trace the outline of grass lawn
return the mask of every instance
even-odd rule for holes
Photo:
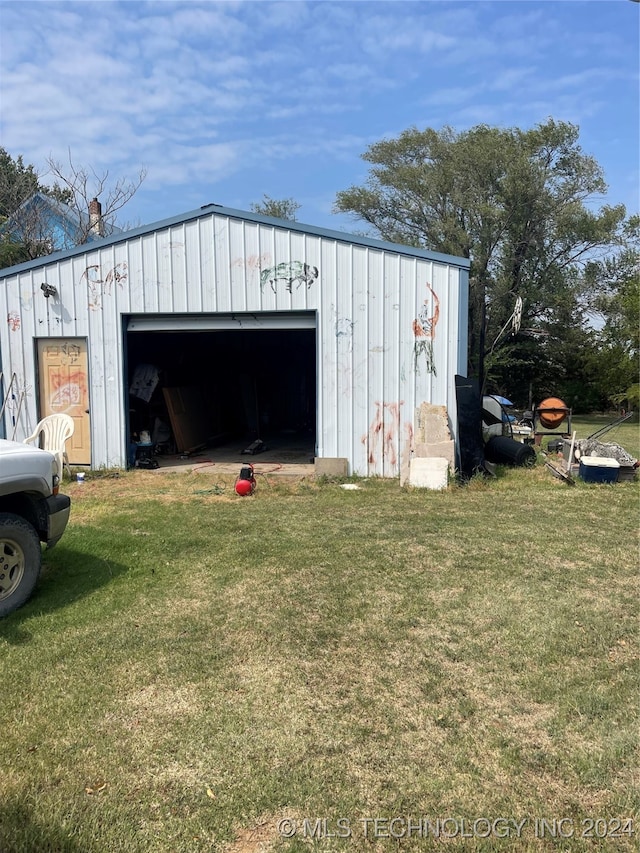
[[[531,470],[500,469],[498,478],[440,491],[402,489],[396,481],[368,480],[349,492],[336,483],[259,477],[256,495],[241,499],[233,493],[233,477],[136,471],[68,483],[73,518],[60,544],[45,555],[46,567],[36,595],[25,607],[0,622],[2,735],[0,759],[0,852],[5,853],[159,853],[341,851],[452,850],[479,851],[631,851],[638,848],[638,483],[566,486],[542,464]],[[637,454],[638,424],[607,438]],[[599,427],[575,421],[580,438]]]

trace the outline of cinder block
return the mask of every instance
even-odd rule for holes
[[[315,457],[314,462],[314,472],[315,476],[348,476],[348,461],[346,458],[328,457]]]
[[[449,464],[448,460],[444,458],[413,458],[410,464],[409,484],[412,486],[440,490],[446,488],[448,484]]]

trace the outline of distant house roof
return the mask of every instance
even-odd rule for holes
[[[89,212],[80,216],[66,204],[42,192],[38,191],[23,202],[15,212],[0,228],[0,234],[9,235],[18,242],[42,243],[47,245],[49,252],[68,251],[81,243],[90,243],[103,238],[105,234],[93,233],[90,229]],[[118,227],[109,226],[109,237],[123,232]]]

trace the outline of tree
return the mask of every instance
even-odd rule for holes
[[[4,148],[0,148],[0,218],[4,221],[15,212],[23,201],[41,188],[39,178],[32,165],[25,166],[21,155],[15,161]]]
[[[469,372],[503,387],[514,372],[500,353],[507,343],[514,358],[520,353],[521,385],[525,388],[539,373],[527,335],[537,334],[535,350],[547,373],[553,369],[551,340],[562,341],[566,336],[566,323],[579,319],[579,268],[614,242],[625,214],[624,206],[591,209],[591,202],[607,188],[598,162],[581,152],[578,127],[551,119],[529,130],[493,128],[483,125],[458,133],[448,126],[440,130],[409,128],[397,138],[372,144],[362,157],[372,165],[365,185],[338,192],[334,209],[367,221],[382,238],[470,259]],[[509,318],[519,295],[523,301],[522,330],[516,341],[506,336],[499,345],[494,341]]]
[[[130,201],[146,178],[146,168],[142,167],[134,179],[119,178],[109,184],[109,170],[99,174],[91,168],[79,167],[74,164],[69,151],[68,164],[64,166],[52,158],[46,159],[50,172],[56,180],[54,187],[62,190],[66,197],[66,204],[75,214],[80,224],[76,245],[87,243],[93,231],[94,223],[89,215],[90,205],[93,200],[99,200],[101,209],[101,236],[109,236],[117,227],[117,214]]]
[[[14,160],[5,149],[0,148],[0,227],[5,226],[0,233],[0,268],[45,255],[57,249],[80,245],[91,239],[95,225],[89,213],[91,200],[100,199],[101,209],[101,235],[108,236],[116,227],[116,215],[135,193],[147,175],[143,168],[134,181],[119,179],[109,186],[109,171],[99,175],[95,171],[75,166],[69,154],[69,165],[66,169],[52,159],[48,159],[49,173],[54,179],[53,184],[45,184],[32,165],[25,166],[21,155]],[[48,200],[47,204],[35,203],[38,194]]]
[[[584,279],[588,307],[599,317],[601,325],[598,334],[596,357],[600,367],[599,374],[605,395],[614,403],[625,403],[635,408],[639,406],[638,391],[640,348],[640,216],[635,215],[629,218],[624,224],[618,244],[610,255],[604,259],[588,264],[585,270]]]
[[[63,202],[69,198],[59,186],[47,187],[41,184],[39,176],[32,165],[25,166],[21,155],[15,161],[4,148],[0,148],[0,228],[13,216],[18,226],[16,230],[0,232],[0,268],[31,259],[46,252],[46,236],[37,222],[33,222],[31,213],[27,211],[20,213],[21,207],[30,197],[39,192]]]
[[[292,198],[279,200],[271,198],[264,193],[262,202],[250,204],[250,209],[254,212],[265,216],[292,221],[296,221],[296,214],[301,205]]]

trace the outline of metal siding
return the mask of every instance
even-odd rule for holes
[[[32,274],[28,272],[21,275],[16,275],[5,279],[0,290],[1,316],[7,320],[1,324],[0,355],[2,361],[0,368],[3,372],[3,394],[7,394],[14,372],[16,376],[16,380],[11,389],[11,396],[7,401],[5,411],[3,428],[0,434],[12,439],[20,394],[25,391],[25,379],[28,367],[24,360],[28,356],[24,342],[27,307],[21,298],[21,293],[24,288],[30,301],[32,292]],[[26,330],[27,340],[30,330]],[[23,436],[30,435],[28,430]]]
[[[21,439],[30,433],[37,419],[36,394],[35,337],[88,337],[93,467],[126,465],[126,393],[123,376],[123,317],[129,314],[184,314],[311,310],[317,312],[317,455],[347,457],[352,472],[364,475],[396,476],[411,454],[416,411],[423,401],[446,405],[455,431],[455,373],[466,373],[468,262],[430,254],[315,229],[306,229],[256,217],[230,216],[218,208],[152,229],[141,229],[115,240],[29,266],[1,280],[0,309],[7,322],[0,326],[0,355],[5,376],[15,371],[27,395],[15,437]],[[59,296],[46,300],[39,287],[44,280],[56,287]],[[439,301],[440,317],[432,330],[429,325]],[[420,328],[423,322],[433,339]]]
[[[242,272],[242,288],[245,295],[245,304],[255,311],[260,311],[261,303],[259,288],[260,265],[259,258],[259,230],[257,224],[242,222],[243,236],[242,253],[235,263]]]
[[[312,284],[306,286],[306,306],[308,310],[317,310],[320,303],[320,295],[321,291],[319,275],[320,271],[321,245],[321,240],[317,237],[306,234],[304,236],[304,252],[303,261],[317,274]]]
[[[341,363],[341,391],[344,414],[341,431],[341,456],[353,461],[358,456],[366,457],[366,452],[362,442],[367,414],[367,388],[366,359],[362,358],[361,349],[362,343],[356,344],[356,340],[363,342],[366,338],[366,326],[358,330],[358,325],[363,326],[357,319],[356,296],[356,282],[367,282],[368,253],[360,247],[350,246],[350,277],[349,286],[341,289],[338,294],[335,321],[335,336]]]
[[[86,271],[90,270],[88,328],[83,333],[88,336],[89,348],[90,395],[90,407],[92,442],[92,463],[100,467],[120,467],[124,416],[121,403],[122,373],[121,314],[129,305],[129,279],[128,256],[126,243],[103,248],[90,256]]]
[[[355,251],[354,278],[349,296],[351,312],[349,318],[352,323],[350,362],[352,366],[352,373],[344,380],[352,390],[351,404],[353,415],[351,436],[344,442],[345,453],[354,471],[363,472],[368,471],[368,461],[369,394],[370,385],[368,343],[369,339],[369,321],[367,309],[369,283],[373,269],[380,258],[380,253],[357,247]]]
[[[180,226],[171,229],[169,233],[168,249],[170,254],[172,310],[176,312],[184,312],[189,310],[188,303],[186,264],[186,229],[190,223],[184,223]]]
[[[327,304],[331,305],[336,297],[337,278],[336,267],[336,242],[323,240],[320,249],[319,285],[322,303],[318,318],[317,394],[318,401],[317,424],[318,456],[323,457],[338,457],[337,430],[337,415],[334,402],[336,375],[335,364],[332,358],[333,353],[330,344],[330,332],[331,319],[325,308]]]
[[[215,216],[213,222],[213,247],[215,268],[213,286],[215,290],[216,311],[227,312],[233,310],[232,298],[230,290],[229,269],[229,221]]]
[[[171,253],[169,243],[169,235],[167,229],[156,234],[156,260],[158,279],[157,297],[158,301],[158,311],[163,312],[171,312],[173,307],[172,298],[172,282]]]
[[[274,249],[274,229],[259,225],[257,225],[257,232],[258,240],[257,244],[256,267],[258,287],[258,310],[273,310],[274,304],[275,294],[271,294],[271,290],[268,286],[264,288],[261,281],[260,270],[272,265]]]
[[[199,251],[198,266],[199,274],[197,279],[192,282],[192,287],[199,287],[202,308],[203,312],[215,312],[217,308],[216,285],[216,274],[213,218],[208,217],[197,221],[198,229],[198,241]]]
[[[289,232],[289,260],[305,265],[306,261],[306,256],[305,235],[298,232]],[[294,310],[305,310],[308,306],[309,286],[305,281],[300,281],[292,285],[291,290],[291,297],[290,308]]]
[[[339,332],[350,312],[350,294],[352,290],[353,274],[353,254],[351,246],[337,245],[335,280],[332,284],[330,309],[323,312],[327,320],[325,346],[325,361],[332,372],[328,378],[328,383],[332,390],[332,398],[330,402],[335,411],[335,434],[336,456],[350,458],[351,453],[350,440],[352,434],[351,405],[351,392],[353,371],[349,349]],[[330,362],[328,353],[332,353]]]
[[[274,255],[272,261],[272,266],[277,269],[280,264],[287,264],[291,262],[289,233],[280,229],[276,229],[274,236]],[[282,288],[276,280],[275,285],[271,288],[275,287],[275,304],[274,306],[276,310],[287,310],[291,307],[292,295],[287,289],[286,285]],[[268,285],[264,285],[266,290]]]
[[[397,378],[399,391],[398,398],[402,401],[400,434],[398,438],[401,456],[400,463],[408,465],[408,461],[413,453],[416,391],[413,345],[413,330],[412,326],[416,300],[416,283],[418,279],[418,265],[416,259],[401,257],[400,262],[398,289],[391,296],[387,309],[397,325],[398,347]]]
[[[229,224],[229,260],[230,304],[231,310],[240,312],[247,311],[247,306],[245,247],[244,222],[232,221]]]
[[[382,355],[384,348],[384,320],[382,295],[386,273],[387,260],[386,253],[380,253],[379,262],[372,270],[369,279],[366,307],[369,337],[367,343],[368,377],[369,375],[367,406],[367,442],[368,464],[367,474],[382,476],[384,472],[384,410],[385,404],[396,397],[396,388],[384,388]]]
[[[138,311],[144,311],[144,288],[143,284],[144,278],[143,243],[141,239],[130,240],[126,245],[126,258],[128,277],[128,285],[120,303],[129,314]]]

